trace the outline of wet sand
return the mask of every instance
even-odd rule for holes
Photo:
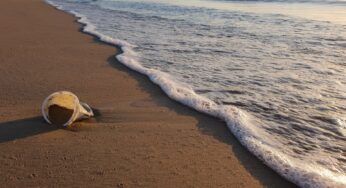
[[[116,48],[103,43],[91,36],[80,32],[81,25],[76,22],[74,17],[63,12],[59,11],[39,0],[1,0],[0,5],[0,159],[0,184],[5,187],[180,187],[293,187],[294,185],[288,182],[263,164],[243,147],[239,143],[228,130],[224,122],[190,109],[171,100],[155,85],[146,77],[128,69],[115,60],[114,54],[121,52]],[[70,90],[94,108],[98,116],[90,120],[76,123],[76,127],[70,130],[59,129],[45,123],[40,113],[40,106],[46,96],[58,90]]]

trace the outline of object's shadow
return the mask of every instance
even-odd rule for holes
[[[0,143],[11,141],[18,139],[32,136],[47,132],[49,132],[57,129],[57,127],[48,125],[44,121],[42,117],[31,117],[33,118],[29,118],[11,121],[5,122],[0,122]]]

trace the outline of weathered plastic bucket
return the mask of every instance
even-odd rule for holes
[[[50,94],[46,99],[45,99],[42,105],[42,113],[45,120],[50,124],[52,124],[51,119],[53,117],[49,117],[49,109],[52,105],[56,105],[65,109],[67,109],[73,111],[70,118],[65,122],[61,125],[65,127],[70,125],[74,122],[78,120],[89,118],[93,116],[94,116],[93,112],[89,105],[85,104],[87,103],[80,102],[77,96],[71,92],[67,91],[61,91]]]

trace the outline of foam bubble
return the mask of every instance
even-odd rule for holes
[[[337,173],[321,167],[317,164],[312,166],[307,164],[299,159],[295,159],[283,153],[279,150],[275,148],[275,142],[268,137],[264,139],[265,135],[262,129],[257,128],[254,118],[245,112],[233,106],[229,106],[219,105],[207,98],[196,94],[194,90],[181,83],[178,82],[171,78],[171,76],[158,70],[147,68],[143,66],[137,59],[137,54],[133,49],[135,46],[125,41],[112,38],[97,31],[95,26],[84,16],[76,12],[64,9],[64,7],[58,5],[49,0],[45,1],[58,9],[68,12],[74,15],[78,18],[78,22],[84,24],[83,31],[98,37],[102,41],[120,47],[123,53],[116,55],[117,60],[129,68],[148,76],[152,82],[160,86],[163,91],[171,98],[198,111],[217,117],[225,121],[229,129],[246,148],[252,153],[266,164],[288,180],[302,187],[346,187],[346,175]]]

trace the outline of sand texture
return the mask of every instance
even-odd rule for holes
[[[192,110],[171,100],[156,86],[149,81],[146,77],[128,69],[115,60],[114,55],[118,50],[114,47],[101,43],[92,36],[80,32],[81,25],[75,22],[75,18],[50,6],[39,0],[0,0],[0,152],[0,187],[214,187],[294,187],[263,164],[238,143],[228,130],[224,122]],[[97,117],[86,121],[78,122],[74,128],[69,130],[59,129],[44,122],[40,110],[43,101],[49,94],[61,90],[69,90],[96,109]]]

